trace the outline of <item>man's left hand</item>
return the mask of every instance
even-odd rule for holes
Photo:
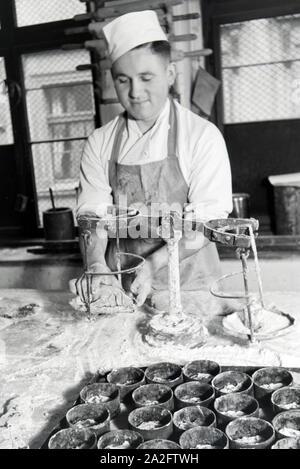
[[[131,286],[130,290],[134,294],[136,298],[136,302],[137,306],[142,306],[147,298],[151,291],[153,275],[151,263],[149,260],[146,260],[142,268],[137,271],[136,277]]]

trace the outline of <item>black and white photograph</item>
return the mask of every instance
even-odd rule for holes
[[[95,449],[96,453],[85,453],[98,465],[199,464],[205,449],[300,449],[300,0],[0,0],[0,449],[20,450]]]

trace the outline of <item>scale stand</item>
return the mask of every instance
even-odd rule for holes
[[[259,225],[258,220],[252,218],[248,219],[229,218],[227,219],[219,219],[211,220],[204,224],[204,235],[211,241],[216,242],[231,247],[236,250],[236,253],[242,264],[242,271],[244,287],[244,295],[235,295],[227,294],[218,291],[216,287],[222,280],[235,276],[241,272],[227,274],[219,278],[211,288],[210,291],[215,296],[224,299],[245,299],[248,319],[249,331],[249,338],[252,343],[256,337],[267,338],[255,332],[254,328],[251,304],[251,295],[249,290],[248,273],[249,272],[247,260],[252,249],[254,257],[256,278],[259,291],[259,300],[262,312],[269,312],[280,315],[287,320],[287,325],[277,330],[276,333],[290,326],[294,323],[294,318],[287,314],[280,311],[274,307],[266,309],[264,300],[261,275],[260,271],[255,240]]]
[[[84,274],[76,281],[76,288],[77,294],[85,305],[88,319],[91,319],[91,304],[97,301],[98,298],[93,298],[92,287],[92,277],[115,276],[121,285],[122,275],[134,273],[141,268],[145,261],[143,257],[139,255],[120,251],[120,235],[126,237],[130,220],[140,215],[136,210],[128,210],[117,206],[113,206],[108,209],[107,217],[100,217],[93,215],[82,215],[77,218],[79,232],[79,236],[83,246],[83,254]],[[88,251],[93,245],[97,236],[101,230],[106,230],[109,238],[116,239],[116,261],[117,271],[97,272],[91,271],[88,259]],[[122,256],[137,264],[132,267],[122,269],[122,265],[121,258]]]
[[[175,211],[170,211],[162,215],[161,223],[158,229],[158,234],[166,243],[168,254],[168,307],[160,309],[155,306],[146,305],[151,314],[143,324],[144,330],[143,339],[147,344],[156,349],[161,348],[165,350],[165,347],[175,353],[179,350],[202,347],[206,340],[208,333],[207,329],[197,314],[186,314],[182,306],[180,282],[179,251],[179,242],[182,237],[184,229],[182,214]]]
[[[161,225],[158,230],[160,237],[166,241],[168,252],[168,279],[169,301],[169,314],[173,316],[182,313],[181,295],[180,286],[179,256],[179,242],[182,237],[182,218],[180,214],[172,210],[170,213],[163,215]]]

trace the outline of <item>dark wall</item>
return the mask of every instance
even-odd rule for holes
[[[273,215],[273,194],[272,189],[267,180],[268,175],[300,172],[300,120],[287,120],[285,121],[262,122],[228,125],[224,126],[224,135],[229,152],[232,170],[234,192],[248,192],[251,196],[251,214],[264,214]]]
[[[0,208],[1,212],[0,219],[0,230],[2,227],[17,226],[20,224],[20,216],[14,209],[16,201],[17,189],[18,185],[17,180],[16,161],[14,153],[14,146],[10,145],[6,146],[0,146]]]
[[[262,215],[258,218],[266,219],[266,225],[271,225],[274,230],[274,213],[273,190],[267,180],[268,175],[300,172],[300,119],[224,125],[223,120],[223,102],[221,92],[217,96],[211,120],[216,123],[223,132],[228,148],[231,162],[234,192],[250,192],[250,216]],[[221,79],[220,25],[227,23],[276,16],[300,13],[300,0],[200,0],[203,16],[204,46],[212,49],[214,53],[206,58],[206,69],[214,76]]]

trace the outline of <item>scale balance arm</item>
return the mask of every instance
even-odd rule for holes
[[[131,291],[137,296],[137,304],[142,305],[150,293],[153,279],[159,270],[169,265],[170,256],[169,241],[178,237],[178,260],[179,262],[186,258],[190,257],[203,247],[204,244],[208,242],[204,237],[202,233],[194,230],[192,232],[192,223],[186,223],[185,226],[189,228],[186,233],[182,230],[184,226],[182,216],[176,212],[172,212],[163,218],[162,224],[160,228],[160,235],[167,243],[147,257],[144,266],[137,274],[137,276],[131,287]],[[172,224],[170,218],[173,217]]]

